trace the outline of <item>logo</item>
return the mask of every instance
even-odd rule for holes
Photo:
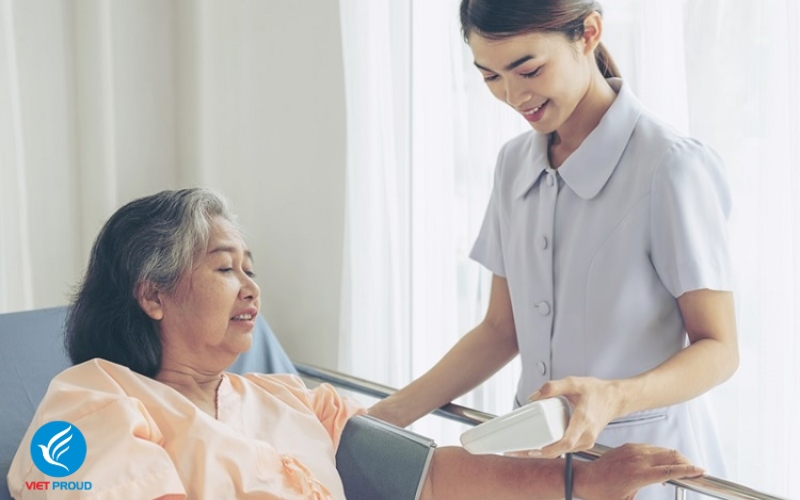
[[[84,436],[76,426],[64,421],[52,421],[41,426],[33,436],[30,447],[30,452],[35,466],[45,475],[53,477],[66,477],[77,471],[82,465],[86,457],[86,442]]]

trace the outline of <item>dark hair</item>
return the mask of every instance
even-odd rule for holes
[[[172,291],[183,273],[191,268],[195,254],[207,246],[212,218],[219,217],[235,223],[224,199],[210,190],[193,188],[158,193],[132,201],[116,211],[104,225],[94,243],[86,273],[68,314],[66,322],[65,345],[73,365],[95,358],[102,358],[125,366],[145,376],[154,377],[161,367],[162,347],[156,323],[140,308],[136,290],[143,284],[151,283],[162,290]]]
[[[463,36],[467,43],[470,34],[474,32],[489,40],[498,40],[532,32],[554,32],[563,33],[572,41],[579,39],[584,33],[584,19],[593,12],[602,13],[602,8],[596,0],[461,0],[460,15]],[[607,78],[621,76],[618,68],[602,42],[595,48],[595,59],[602,74]]]

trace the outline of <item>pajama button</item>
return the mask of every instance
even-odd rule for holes
[[[538,370],[541,375],[545,375],[546,373],[546,365],[543,361],[539,361],[537,364],[537,366]]]

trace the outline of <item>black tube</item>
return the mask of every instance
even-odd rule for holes
[[[564,478],[565,488],[565,500],[572,500],[573,478],[572,453],[567,453],[565,457],[565,474]]]

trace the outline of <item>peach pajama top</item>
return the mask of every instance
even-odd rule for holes
[[[15,498],[153,499],[157,498],[210,500],[225,499],[345,499],[342,484],[335,466],[335,453],[343,427],[349,418],[365,411],[358,403],[339,396],[331,386],[324,384],[310,391],[297,376],[249,374],[244,376],[224,373],[218,392],[218,419],[206,414],[173,388],[108,361],[96,359],[67,369],[54,378],[13,460],[8,477],[9,488]],[[67,421],[78,427],[86,439],[87,455],[84,463],[75,473],[63,478],[51,478],[40,472],[33,463],[29,449],[32,436],[41,425],[54,420]],[[91,491],[28,491],[25,481],[91,481]]]

